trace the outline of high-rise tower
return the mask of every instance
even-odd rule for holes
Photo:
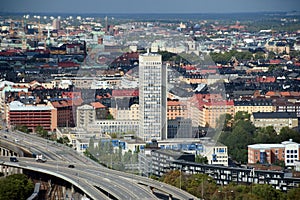
[[[58,19],[54,19],[53,21],[53,25],[52,25],[54,30],[59,30],[60,28],[60,20]]]
[[[167,103],[166,90],[167,78],[166,67],[162,65],[162,59],[161,55],[148,52],[139,56],[139,116],[140,121],[139,132],[139,136],[145,141],[151,141],[151,139],[161,140],[166,139],[167,135],[167,122],[166,113]]]

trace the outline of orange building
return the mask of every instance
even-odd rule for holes
[[[219,94],[196,94],[192,99],[193,103],[197,102],[199,104],[195,107],[199,108],[199,125],[203,127],[208,126],[214,128],[216,128],[217,124],[218,119],[219,120],[220,116],[227,113],[233,116],[234,114],[234,104],[233,100],[226,100]]]
[[[25,125],[23,126],[29,127],[28,128],[30,132],[34,132],[37,126],[41,126],[46,130],[50,131],[54,131],[57,127],[57,111],[51,104],[47,105],[26,105],[18,101],[14,101],[9,104],[8,109],[8,113],[7,120],[9,127],[20,125]]]
[[[167,118],[168,120],[172,119],[176,119],[178,117],[185,118],[186,120],[187,116],[187,105],[177,100],[168,100],[167,103]]]

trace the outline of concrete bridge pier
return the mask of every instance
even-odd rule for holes
[[[18,174],[23,173],[23,170],[18,168],[4,166],[0,165],[0,172],[1,172],[6,176],[14,174]],[[3,147],[0,147],[0,155],[2,156],[9,157],[14,156],[18,157],[18,154],[11,150],[7,149]]]

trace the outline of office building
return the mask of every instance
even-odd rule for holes
[[[151,139],[163,140],[167,138],[167,123],[166,110],[167,106],[166,89],[167,79],[166,68],[162,64],[162,56],[157,54],[150,53],[139,55],[139,111],[140,109],[139,116],[140,123],[139,130],[139,137],[146,141],[151,141]]]
[[[258,163],[258,162],[264,164],[273,164],[279,161],[284,161],[286,167],[287,166],[293,166],[295,165],[295,161],[299,160],[299,156],[300,144],[294,142],[290,139],[289,141],[285,141],[280,144],[258,144],[248,145],[248,162],[249,164]]]

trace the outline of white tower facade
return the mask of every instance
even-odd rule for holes
[[[162,56],[158,54],[147,53],[139,56],[139,109],[140,107],[139,116],[140,123],[139,128],[139,137],[146,141],[151,141],[152,139],[161,140],[166,139],[167,135],[167,116],[166,118],[167,100],[166,88],[167,82],[167,73],[166,66],[162,66]]]

